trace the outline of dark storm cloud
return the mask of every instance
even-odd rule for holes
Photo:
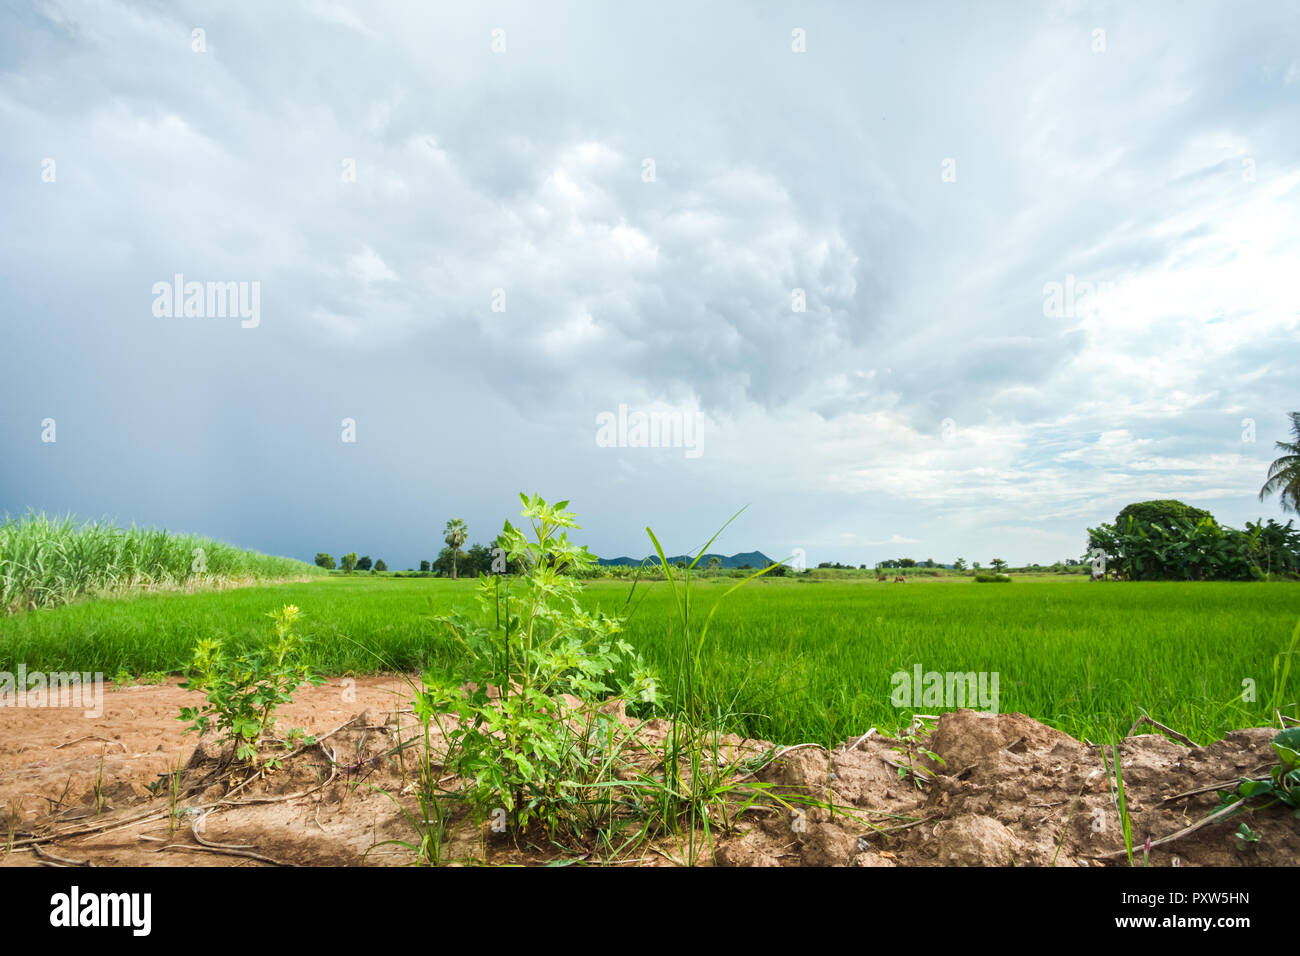
[[[1206,496],[1233,517],[1249,508],[1273,439],[1265,424],[1295,405],[1298,156],[1296,14],[1281,7],[992,5],[966,10],[668,6],[347,4],[323,1],[281,5],[31,3],[0,13],[0,202],[6,211],[0,269],[7,346],[0,504],[12,511],[34,506],[193,528],[275,552],[385,548],[394,568],[431,556],[442,520],[459,513],[486,539],[525,487],[576,500],[599,551],[635,551],[649,519],[687,542],[746,500],[760,503],[739,549],[805,547],[811,557],[873,560],[903,538],[939,555],[1006,533],[1008,559],[1053,559],[1075,549],[1081,522],[1111,515],[1116,502],[1157,495]],[[706,417],[702,457],[595,446],[598,413],[657,404]],[[261,323],[154,316],[152,286],[179,273],[192,280],[260,283]],[[1048,315],[1045,286],[1081,282],[1107,291]],[[59,419],[57,448],[38,441],[44,417]],[[358,421],[357,444],[339,442],[342,418]],[[1239,439],[1245,416],[1261,423],[1254,445]],[[792,30],[806,30],[807,52],[792,51]]]

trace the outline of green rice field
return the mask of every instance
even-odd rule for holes
[[[1000,712],[1022,712],[1079,737],[1097,740],[1124,733],[1144,713],[1204,743],[1236,728],[1276,723],[1273,710],[1297,717],[1300,660],[1282,680],[1300,615],[1300,588],[1292,583],[1090,583],[1081,578],[1016,579],[1010,586],[979,585],[966,578],[938,578],[894,586],[862,577],[844,580],[801,577],[755,581],[725,599],[714,618],[705,652],[712,698],[731,730],[784,743],[838,741],[874,726],[885,730],[907,724],[916,708],[893,706],[891,674],[922,671],[997,673]],[[334,574],[321,580],[186,594],[166,593],[107,598],[0,618],[0,669],[101,671],[106,675],[181,671],[200,635],[224,637],[245,648],[270,639],[268,612],[286,603],[299,606],[314,665],[330,676],[427,669],[453,674],[457,649],[431,617],[456,607],[473,608],[475,581]],[[658,581],[637,585],[625,635],[670,687],[680,647],[668,584]],[[628,605],[629,583],[594,579],[585,588],[584,601],[611,612]],[[701,577],[692,580],[696,614],[702,617],[735,580]]]

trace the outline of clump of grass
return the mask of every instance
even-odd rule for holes
[[[298,580],[326,573],[321,568],[293,559],[264,555],[198,535],[174,534],[161,529],[121,528],[104,521],[79,523],[69,516],[58,518],[32,512],[19,519],[6,518],[0,526],[0,607],[8,613],[67,603],[82,596],[139,589],[216,585],[244,581]]]
[[[1122,757],[1119,745],[1112,733],[1111,742],[1111,761],[1107,761],[1105,747],[1101,747],[1104,766],[1107,774],[1113,798],[1120,821],[1126,856],[1130,867],[1134,866],[1132,820],[1129,812],[1126,792],[1122,774]]]
[[[154,782],[146,786],[154,797],[162,796],[165,790],[169,802],[168,813],[169,835],[175,832],[177,822],[182,811],[178,805],[181,797],[182,762],[179,755],[177,761],[172,770],[165,774],[160,774]]]
[[[102,813],[106,802],[104,797],[103,782],[104,752],[101,751],[98,767],[96,781],[94,790],[95,808],[95,812],[97,817]]]
[[[723,755],[722,737],[736,717],[732,709],[719,706],[717,693],[710,687],[710,670],[705,666],[710,626],[722,601],[739,588],[780,566],[775,564],[749,574],[727,589],[710,607],[701,624],[695,610],[690,578],[702,556],[727,526],[739,516],[739,511],[701,548],[695,558],[684,567],[674,571],[652,529],[646,527],[672,595],[679,652],[672,695],[673,711],[672,727],[664,742],[662,788],[657,797],[665,830],[686,836],[685,864],[694,866],[700,850],[697,835],[702,835],[706,845],[711,845],[714,826],[726,827],[754,803],[766,787],[751,781],[742,788],[739,761]],[[772,796],[788,810],[795,810],[786,800]]]
[[[982,573],[977,573],[974,577],[975,583],[1010,583],[1012,579],[1010,576],[1004,574]]]

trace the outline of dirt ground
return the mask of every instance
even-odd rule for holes
[[[420,813],[411,787],[411,750],[387,755],[415,731],[409,686],[392,676],[302,688],[281,713],[281,727],[300,727],[324,739],[286,762],[283,769],[233,792],[212,780],[221,755],[184,729],[176,714],[197,696],[170,683],[105,689],[103,715],[95,719],[67,709],[15,708],[0,712],[0,866],[61,865],[136,866],[406,865],[416,856],[406,844],[418,839],[408,815]],[[798,747],[778,756],[754,775],[779,793],[834,803],[837,809],[758,807],[743,814],[735,831],[716,837],[700,863],[727,866],[1126,866],[1122,826],[1100,749],[1018,714],[989,715],[959,710],[942,716],[926,739],[892,740],[876,734],[845,742],[829,754],[821,747]],[[1157,842],[1207,818],[1219,802],[1214,790],[1266,772],[1276,761],[1269,727],[1235,731],[1222,740],[1194,749],[1157,734],[1129,737],[1120,744],[1124,782],[1139,866],[1145,839]],[[1150,850],[1152,866],[1292,866],[1300,859],[1300,824],[1282,807],[1202,826]],[[493,863],[544,863],[486,826],[462,829],[447,851],[447,859]],[[681,846],[659,845],[620,865],[673,865],[683,857]],[[773,745],[731,737],[726,741],[738,754],[762,754]],[[176,770],[189,793],[172,813],[170,785]],[[641,732],[651,745],[667,731],[667,721],[651,721]],[[1233,835],[1244,818],[1262,839],[1247,845]],[[904,772],[909,763],[931,770],[922,783]],[[942,758],[942,765],[921,754],[917,746]]]

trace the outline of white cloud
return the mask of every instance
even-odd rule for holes
[[[398,281],[398,275],[390,269],[376,252],[368,246],[364,246],[361,252],[348,258],[347,263],[348,271],[363,282],[369,284],[375,282]]]

